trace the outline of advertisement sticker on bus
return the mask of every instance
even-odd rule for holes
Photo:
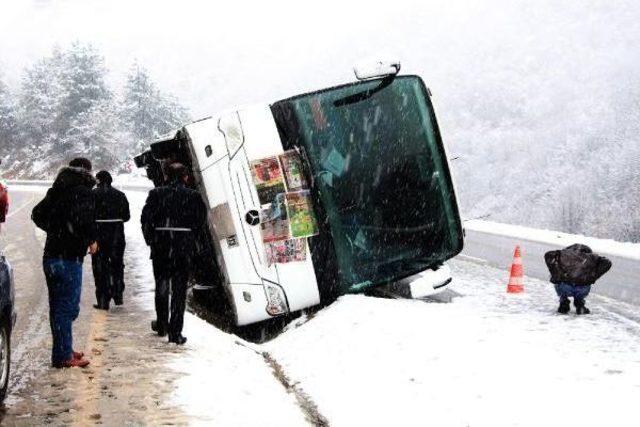
[[[291,236],[295,238],[302,238],[317,235],[319,231],[315,215],[312,208],[310,193],[307,189],[302,191],[286,193],[286,203],[291,231]]]
[[[288,240],[273,242],[265,245],[265,249],[267,258],[268,265],[271,265],[275,263],[283,264],[284,263],[306,261],[306,239],[288,239]]]
[[[279,157],[284,175],[286,187],[289,192],[305,189],[309,189],[305,178],[302,172],[302,165],[300,157],[295,150],[290,150],[279,156]]]
[[[268,208],[262,210],[260,214],[260,224],[263,243],[268,243],[276,241],[286,240],[290,238],[290,230],[286,207],[285,204],[285,193],[279,193]]]
[[[285,186],[280,165],[278,158],[274,156],[250,162],[251,172],[258,195],[259,200],[261,205],[270,204],[277,194],[285,192]]]

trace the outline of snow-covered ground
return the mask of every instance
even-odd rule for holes
[[[525,295],[506,295],[507,272],[467,261],[456,261],[452,264],[455,281],[450,288],[460,295],[450,303],[382,299],[357,295],[345,296],[298,327],[293,327],[269,343],[257,346],[220,331],[188,313],[184,332],[189,338],[186,350],[170,367],[182,373],[175,394],[176,403],[199,420],[215,420],[220,425],[303,425],[304,418],[294,399],[273,376],[273,372],[258,353],[266,352],[279,363],[291,383],[308,395],[331,425],[432,425],[445,426],[638,425],[634,405],[640,398],[640,324],[618,313],[633,313],[636,307],[595,296],[588,301],[593,313],[588,316],[556,315],[557,299],[550,283],[527,278]],[[140,271],[152,289],[152,278],[145,251],[141,248]],[[132,206],[140,206],[144,200],[142,193],[130,193]],[[145,304],[151,304],[152,293],[147,293]]]
[[[362,296],[345,296],[304,325],[289,331],[264,346],[280,362],[292,381],[298,381],[333,425],[538,426],[560,425],[569,426],[638,426],[636,404],[640,398],[640,325],[609,310],[613,302],[598,297],[588,300],[593,311],[590,316],[556,315],[556,298],[550,283],[527,279],[525,295],[505,294],[507,275],[504,271],[459,260],[452,264],[456,279],[451,288],[462,295],[447,304],[405,300],[386,300]],[[635,307],[627,306],[623,310],[630,311]]]

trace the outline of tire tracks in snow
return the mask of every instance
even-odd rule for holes
[[[330,424],[328,420],[320,411],[317,404],[313,400],[300,386],[298,382],[292,382],[284,370],[282,366],[269,352],[257,350],[242,342],[237,340],[234,342],[238,345],[248,349],[261,357],[270,368],[275,378],[279,381],[286,391],[294,396],[307,421],[312,425],[318,427],[328,427]]]

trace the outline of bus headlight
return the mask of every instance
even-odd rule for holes
[[[280,287],[265,281],[263,281],[263,285],[265,289],[267,300],[267,305],[266,310],[269,315],[274,316],[280,315],[288,312],[288,309],[284,293]]]
[[[232,158],[244,143],[244,136],[238,112],[233,112],[220,118],[218,122],[218,129],[224,136],[229,156]]]

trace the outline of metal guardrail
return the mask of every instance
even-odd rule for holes
[[[543,280],[549,280],[550,276],[544,260],[544,252],[560,249],[574,243],[586,243],[596,252],[612,260],[612,268],[592,288],[592,292],[618,300],[640,305],[640,245],[623,243],[615,244],[610,241],[545,231],[537,238],[534,230],[523,227],[509,226],[507,232],[496,223],[496,230],[492,230],[492,223],[481,221],[470,221],[465,224],[466,234],[464,255],[481,260],[492,266],[505,269],[505,288],[508,278],[508,269],[511,264],[515,245],[521,245],[525,275]]]

